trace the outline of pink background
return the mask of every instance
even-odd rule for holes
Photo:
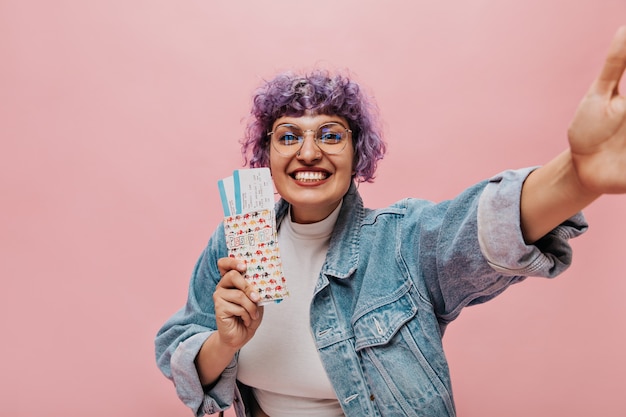
[[[577,104],[599,69],[610,40],[618,25],[626,23],[626,1],[618,0],[317,1],[313,2],[278,1],[2,0],[0,4],[0,197],[1,348],[0,416],[191,416],[154,364],[153,337],[158,328],[184,301],[191,268],[221,216],[216,181],[242,165],[238,147],[254,86],[282,69],[318,66],[350,70],[378,100],[389,148],[375,184],[360,187],[368,206],[382,206],[409,195],[439,200],[453,196],[466,186],[506,168],[542,164],[566,146],[566,128]],[[593,228],[575,243],[574,266],[556,281],[531,279],[484,306],[468,308],[445,336],[459,416],[623,416],[626,339],[624,248],[626,197],[604,197],[585,212]]]

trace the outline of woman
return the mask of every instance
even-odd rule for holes
[[[291,296],[280,304],[259,308],[257,290],[242,278],[246,266],[227,256],[223,226],[217,227],[192,276],[187,304],[164,325],[156,339],[157,361],[165,375],[173,380],[180,398],[198,415],[217,412],[234,405],[237,416],[455,416],[449,373],[441,342],[445,327],[467,305],[485,302],[528,275],[554,277],[567,268],[572,257],[567,240],[581,234],[588,227],[579,211],[603,193],[626,193],[626,101],[616,90],[626,65],[626,26],[616,34],[603,70],[582,101],[569,130],[570,148],[542,168],[507,171],[469,188],[454,199],[437,204],[410,198],[379,210],[364,209],[355,182],[370,181],[385,150],[367,102],[356,83],[344,77],[317,72],[302,76],[283,74],[265,84],[256,94],[243,150],[252,167],[269,166],[281,201],[276,205],[279,244]]]

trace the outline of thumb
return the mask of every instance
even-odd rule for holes
[[[619,28],[612,41],[603,67],[592,88],[592,92],[603,95],[608,95],[612,96],[618,94],[618,89],[621,78],[626,68],[626,25]]]

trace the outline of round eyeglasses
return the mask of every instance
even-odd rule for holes
[[[315,130],[303,130],[295,124],[282,124],[277,126],[273,131],[268,133],[273,147],[278,153],[284,156],[293,156],[302,148],[305,138],[306,132],[313,132],[315,143],[321,151],[327,154],[338,154],[344,150],[348,142],[348,134],[352,131],[339,123],[333,122],[321,125]]]

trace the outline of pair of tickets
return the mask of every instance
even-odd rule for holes
[[[270,172],[268,168],[235,169],[232,176],[219,180],[218,184],[224,215],[224,226],[226,242],[230,257],[245,261],[247,268],[243,278],[255,285],[260,295],[259,305],[275,302],[279,302],[289,295],[286,286],[286,281],[283,274],[277,238],[277,231],[274,204],[274,191]]]

